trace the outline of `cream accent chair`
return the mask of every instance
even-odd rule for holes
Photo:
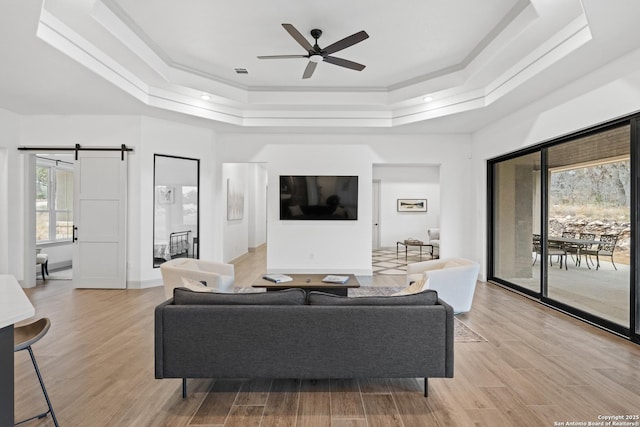
[[[433,247],[433,258],[439,258],[440,238],[440,229],[438,228],[432,228],[427,230],[427,235],[428,233],[429,240],[427,243],[432,245]]]
[[[160,268],[164,284],[166,299],[173,298],[173,289],[177,287],[181,287],[185,286],[185,282],[194,281],[202,281],[206,282],[207,287],[214,291],[232,293],[234,285],[234,265],[222,263],[189,258],[175,258],[161,264]]]
[[[454,313],[458,314],[470,311],[474,294],[480,265],[477,262],[462,258],[445,258],[408,264],[407,269],[406,281],[408,286],[413,282],[425,280],[425,289],[432,289],[438,291],[438,297],[445,301],[453,307]]]

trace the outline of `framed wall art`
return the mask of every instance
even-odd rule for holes
[[[242,188],[233,181],[231,179],[227,179],[227,220],[239,220],[243,218],[244,210],[244,192]]]
[[[156,186],[157,192],[157,203],[161,205],[167,205],[175,203],[175,188],[167,186]]]
[[[397,212],[427,212],[427,199],[397,199]]]

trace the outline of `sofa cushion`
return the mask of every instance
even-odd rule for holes
[[[305,304],[306,295],[304,290],[295,288],[278,291],[236,294],[210,292],[212,293],[196,292],[186,288],[174,288],[174,304],[177,305],[301,305]]]
[[[350,297],[340,296],[323,292],[313,291],[309,292],[307,299],[308,305],[321,305],[325,306],[332,305],[347,305],[351,306],[360,305],[368,306],[387,305],[401,305],[405,306],[409,305],[413,306],[418,305],[435,305],[438,299],[437,292],[433,290],[426,290],[424,291],[407,295],[381,296]]]

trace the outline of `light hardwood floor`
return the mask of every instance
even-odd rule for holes
[[[161,287],[141,290],[72,290],[69,281],[48,281],[26,291],[38,315],[52,318],[52,327],[48,334],[33,347],[61,426],[330,426],[334,427],[383,426],[551,426],[568,421],[598,421],[601,415],[640,415],[640,347],[494,285],[479,282],[472,311],[459,318],[489,341],[455,344],[455,378],[430,380],[428,398],[422,397],[420,380],[407,379],[335,380],[302,381],[294,380],[189,380],[189,397],[183,401],[180,394],[181,380],[155,380],[153,372],[153,308],[165,298]],[[16,417],[20,419],[42,411],[45,405],[27,353],[16,353]],[[244,257],[236,263],[237,284],[250,284],[264,269],[265,257],[263,249]],[[404,277],[372,277],[361,281],[367,286],[399,286]],[[49,426],[54,424],[48,419],[31,422],[25,426]]]

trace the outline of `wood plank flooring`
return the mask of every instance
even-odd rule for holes
[[[640,346],[555,311],[495,285],[479,283],[471,312],[460,316],[461,320],[483,336],[488,342],[455,343],[455,377],[451,379],[430,379],[428,399],[422,396],[422,381],[418,379],[322,380],[232,380],[190,379],[188,399],[181,399],[181,381],[172,379],[155,380],[153,370],[153,308],[165,299],[162,287],[140,290],[72,290],[69,281],[48,280],[26,291],[36,309],[36,315],[52,318],[52,330],[33,348],[61,426],[259,426],[404,427],[425,426],[553,426],[557,423],[598,421],[598,415],[640,415]],[[27,352],[18,352],[16,356],[16,418],[22,419],[46,408]],[[248,285],[264,271],[265,252],[264,248],[241,258],[236,264],[236,283]],[[399,286],[405,277],[372,277],[361,280],[365,286]],[[49,418],[24,424],[29,427],[54,425]]]

